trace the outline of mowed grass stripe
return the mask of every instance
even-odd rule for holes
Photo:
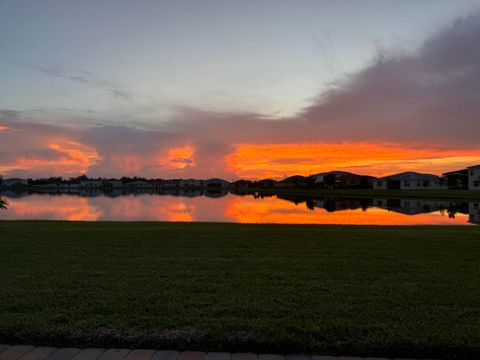
[[[215,351],[297,352],[416,357],[472,356],[480,354],[480,227],[425,226],[407,227],[285,225],[255,225],[200,223],[178,223],[0,222],[0,282],[0,342],[9,343],[21,339],[53,346],[105,346],[188,349]]]

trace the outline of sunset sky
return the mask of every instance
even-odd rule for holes
[[[343,170],[378,176],[409,170],[436,174],[480,163],[480,0],[359,1],[301,0],[176,0],[102,0],[0,0],[0,176],[11,177],[75,176],[85,174],[96,177],[141,176],[152,178],[222,177],[228,180],[243,178],[280,178],[296,174],[308,175],[328,170]]]

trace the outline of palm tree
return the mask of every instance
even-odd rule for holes
[[[0,209],[6,209],[8,204],[7,200],[0,196]]]

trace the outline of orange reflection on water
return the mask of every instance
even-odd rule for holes
[[[134,194],[114,196],[101,195],[85,197],[75,195],[43,195],[34,194],[25,196],[8,198],[9,203],[8,210],[0,212],[0,219],[30,219],[71,220],[166,221],[204,221],[254,223],[328,224],[387,225],[444,224],[468,224],[468,215],[458,212],[453,219],[446,214],[439,211],[410,215],[377,207],[369,207],[364,210],[357,205],[348,206],[343,203],[336,204],[344,207],[334,211],[326,211],[323,199],[314,199],[311,205],[313,209],[308,209],[305,202],[296,203],[272,196],[261,198],[246,196],[229,195],[217,198],[202,196],[191,197],[151,194]],[[405,208],[405,212],[411,209]]]
[[[58,220],[72,220],[95,221],[100,219],[102,214],[101,210],[90,204],[88,198],[57,196],[33,195],[17,198],[8,198],[8,210],[4,212],[7,219],[35,219]]]
[[[260,200],[249,197],[235,198],[231,201],[227,210],[227,216],[234,218],[237,222],[244,223],[280,223],[303,224],[341,224],[364,225],[403,225],[426,224],[467,224],[468,216],[464,214],[459,214],[453,219],[439,212],[413,215],[407,215],[379,208],[369,208],[364,211],[360,208],[356,209],[339,210],[332,212],[326,210],[318,207],[313,210],[307,209],[306,204],[302,203],[298,204],[280,199],[276,197],[267,197]]]

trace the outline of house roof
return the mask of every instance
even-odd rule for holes
[[[475,165],[473,166],[467,167],[467,169],[478,168],[480,168],[480,163],[479,165]]]
[[[212,178],[205,181],[212,183],[211,182],[223,183],[227,183],[229,182],[223,179],[217,178]]]
[[[327,171],[329,172],[324,172],[312,175],[315,176],[323,176],[331,174],[338,176],[350,175],[351,173],[353,176],[353,173],[345,171]]]
[[[395,174],[379,178],[379,180],[425,180],[436,181],[440,178],[436,175],[430,174],[425,174],[414,172],[403,172],[401,173]]]
[[[264,182],[278,182],[272,179],[263,179],[258,181],[259,183]]]
[[[295,175],[286,178],[279,182],[291,183],[289,182],[294,182],[303,181],[307,179],[307,177],[299,175]]]
[[[460,169],[462,170],[458,170],[446,172],[441,175],[447,175],[462,174],[462,173],[466,175],[468,172],[468,170],[466,169]]]

